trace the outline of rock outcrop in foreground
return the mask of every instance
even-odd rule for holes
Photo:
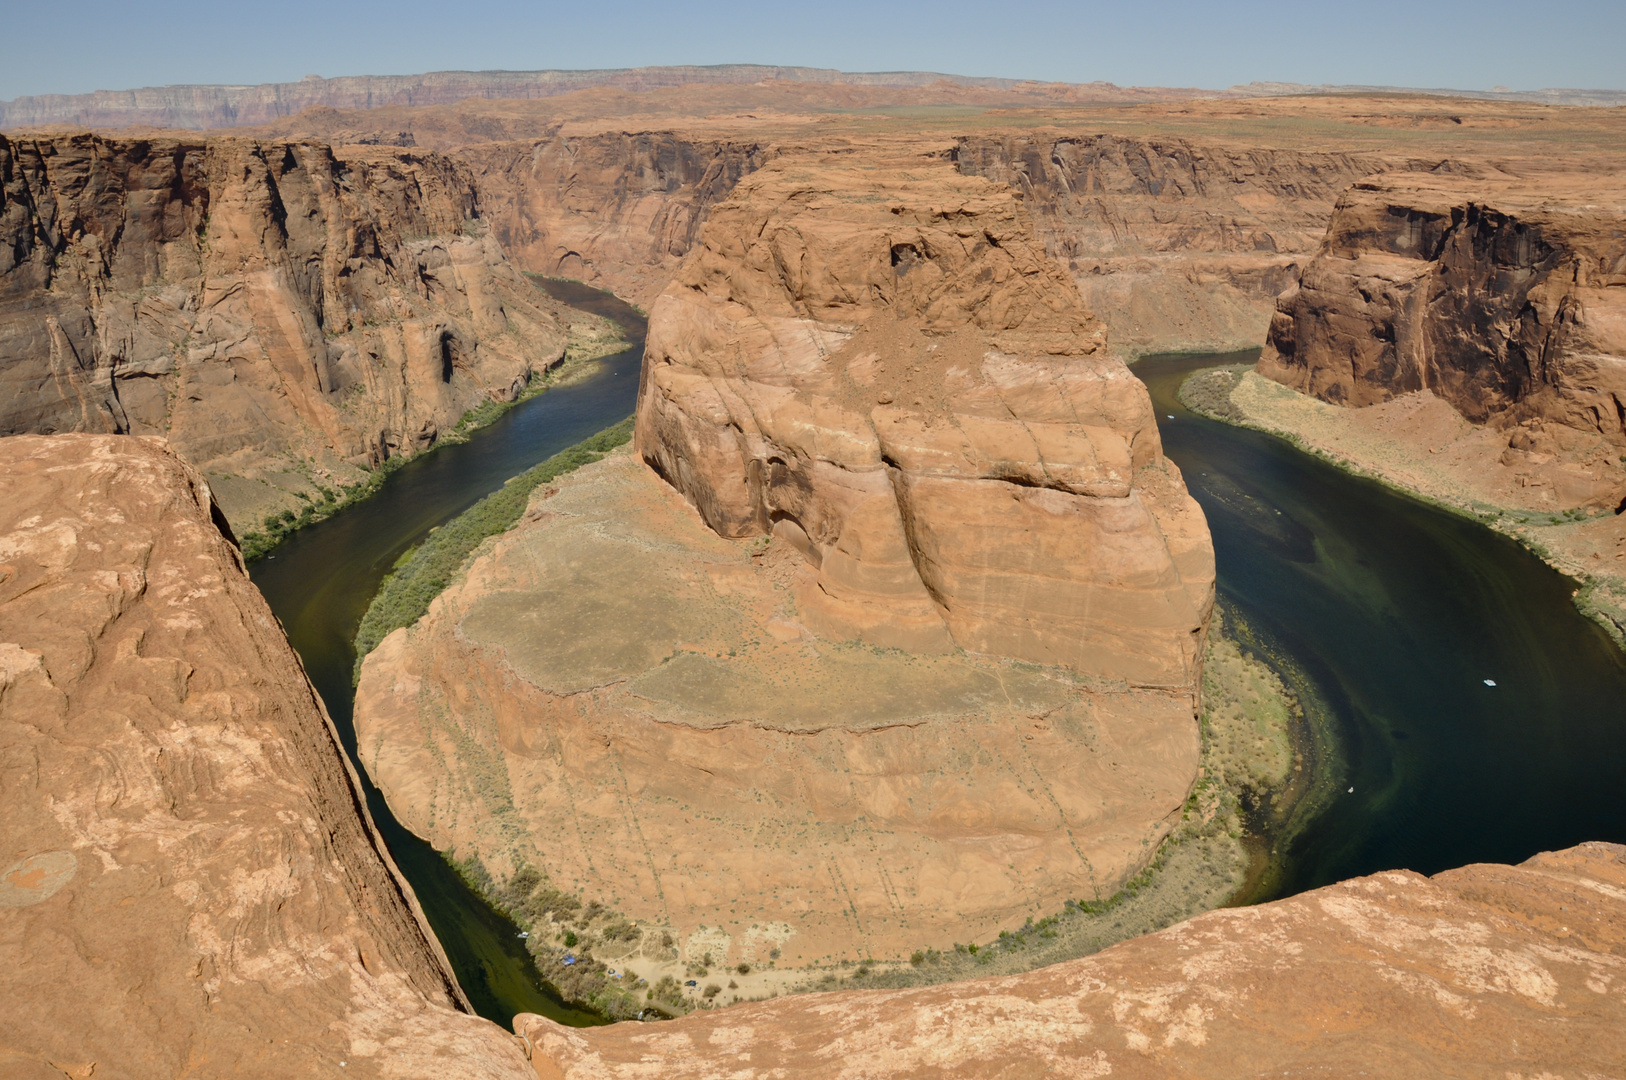
[[[904,991],[859,991],[784,999],[691,1016],[659,1026],[625,1025],[576,1032],[525,1013],[514,1024],[534,1045],[533,1063],[541,1080],[608,1080],[658,1075],[668,1080],[993,1077],[1233,1078],[1283,1075],[1421,1077],[1616,1076],[1626,1055],[1626,847],[1589,844],[1513,866],[1480,864],[1426,878],[1401,870],[1357,879],[1258,907],[1217,911],[1091,956],[1020,976]]]
[[[511,1035],[458,1009],[461,997],[444,957],[376,833],[334,731],[277,623],[213,520],[211,496],[199,476],[152,439],[64,435],[0,439],[0,957],[0,1075],[17,1078],[226,1076],[511,1077],[526,1075],[524,1056]]]
[[[351,483],[385,459],[428,446],[470,409],[488,400],[511,400],[538,371],[561,358],[567,338],[558,306],[525,281],[476,219],[475,191],[466,167],[436,154],[365,147],[346,147],[341,157],[321,143],[243,139],[117,139],[85,135],[0,138],[0,434],[83,432],[165,435],[183,459],[205,471],[239,530],[292,500],[291,493]]]
[[[1614,508],[1626,492],[1626,471],[1619,460],[1626,445],[1626,188],[1608,175],[1538,175],[1528,178],[1387,177],[1359,182],[1340,199],[1321,251],[1294,288],[1280,297],[1259,371],[1273,380],[1335,404],[1362,408],[1418,392],[1441,398],[1470,422],[1509,433],[1483,468],[1506,466],[1554,489],[1553,508],[1589,503]]]
[[[802,550],[817,575],[795,598],[807,626],[822,637],[928,652],[960,649],[1045,664],[1140,685],[1193,687],[1213,595],[1213,554],[1205,519],[1162,449],[1146,389],[1105,347],[1105,329],[1084,307],[1071,280],[1046,257],[1015,192],[917,159],[885,169],[783,159],[748,177],[710,214],[701,247],[652,307],[635,441],[645,460],[684,495],[722,537],[778,534]]]

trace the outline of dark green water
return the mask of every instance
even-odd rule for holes
[[[1244,357],[1186,356],[1147,357],[1133,366],[1151,390],[1165,447],[1208,516],[1218,559],[1220,597],[1311,685],[1304,690],[1325,705],[1335,746],[1336,785],[1329,801],[1281,840],[1274,875],[1261,900],[1392,867],[1430,873],[1476,861],[1514,862],[1586,840],[1626,841],[1626,662],[1604,633],[1570,603],[1573,584],[1512,542],[1482,526],[1342,472],[1276,438],[1191,415],[1175,398],[1179,385],[1193,370]]]
[[[583,382],[550,391],[515,408],[466,443],[443,447],[389,476],[376,495],[294,535],[249,568],[251,576],[277,614],[337,726],[347,751],[355,759],[352,676],[354,631],[381,580],[403,552],[513,476],[631,414],[635,403],[645,328],[642,316],[611,295],[571,282],[545,282],[545,289],[563,301],[614,319],[625,328],[630,348],[601,362],[601,372]],[[518,935],[518,928],[472,892],[431,847],[400,825],[357,761],[371,811],[395,859],[413,887],[472,1004],[479,1014],[506,1026],[516,1012],[534,1012],[574,1026],[600,1022],[600,1018],[565,1005],[540,974]]]

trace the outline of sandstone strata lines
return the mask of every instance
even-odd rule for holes
[[[526,1065],[512,1038],[488,1022],[457,1011],[461,994],[409,891],[384,852],[332,727],[278,625],[213,520],[210,493],[198,475],[151,439],[62,435],[0,439],[0,791],[5,796],[0,836],[0,1000],[0,1072],[9,1077],[210,1075],[225,1076],[517,1077]]]
[[[566,337],[557,308],[520,277],[474,219],[475,195],[466,168],[435,154],[353,148],[338,156],[320,143],[239,139],[119,139],[73,135],[0,140],[0,433],[75,431],[165,435],[183,458],[207,471],[237,526],[253,525],[288,492],[352,483],[385,459],[429,445],[467,410],[485,401],[512,399],[533,375],[561,357]]]
[[[711,206],[726,197],[741,177],[757,168],[774,153],[757,140],[693,138],[679,132],[609,132],[586,135],[560,135],[536,141],[483,144],[459,149],[455,155],[469,166],[495,236],[513,262],[534,272],[583,280],[645,305],[657,295],[696,241]]]
[[[1206,524],[1161,448],[1145,390],[1104,348],[1105,332],[1034,239],[1026,215],[1010,190],[929,167],[887,175],[787,160],[752,175],[710,216],[703,246],[653,308],[636,429],[639,450],[724,537],[776,532],[803,550],[818,576],[796,599],[811,627],[822,635],[919,650],[962,648],[1146,684],[1191,686],[1212,597],[1213,565]]]

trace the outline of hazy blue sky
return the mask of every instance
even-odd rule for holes
[[[41,0],[0,0],[0,97],[174,83],[288,81],[309,74],[399,74],[451,69],[583,68],[746,62],[834,67],[854,71],[905,69],[1070,81],[1108,80],[1122,84],[1219,87],[1254,80],[1472,88],[1626,88],[1626,0],[1405,0],[1189,2],[909,2],[817,0],[795,4],[650,0],[566,4],[495,0],[465,2],[304,0],[254,4],[176,0],[157,5],[85,0],[68,5]]]

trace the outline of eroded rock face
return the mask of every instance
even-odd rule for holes
[[[514,1023],[537,1047],[533,1060],[541,1080],[644,1077],[655,1060],[663,1078],[718,1078],[1025,1076],[1230,1078],[1266,1075],[1520,1076],[1612,1074],[1626,1050],[1626,848],[1589,844],[1514,866],[1480,864],[1426,878],[1403,870],[1359,878],[1271,904],[1213,912],[1089,957],[1019,976],[905,991],[859,991],[798,997],[692,1015],[657,1027],[630,1025],[575,1031],[527,1014]]]
[[[527,1066],[511,1035],[459,1010],[460,993],[410,891],[383,848],[331,725],[271,612],[212,519],[212,500],[201,478],[153,439],[65,435],[0,439],[0,899],[1,1073],[9,1077],[117,1076],[520,1076]]]
[[[532,374],[560,358],[566,338],[549,303],[510,266],[493,239],[479,237],[473,188],[465,169],[438,155],[353,147],[341,159],[322,144],[238,139],[119,139],[74,135],[0,140],[0,433],[98,432],[166,435],[182,457],[216,477],[294,476],[283,487],[354,480],[358,469],[425,447],[475,404],[513,398]],[[236,514],[235,490],[226,483],[226,505]]]
[[[582,280],[646,305],[654,299],[695,244],[711,207],[729,194],[736,183],[776,153],[758,140],[693,137],[680,132],[616,132],[478,145],[458,149],[457,158],[469,165],[494,233],[512,260],[534,272]]]
[[[1335,404],[1361,407],[1424,389],[1445,400],[1471,422],[1515,428],[1508,449],[1521,455],[1557,449],[1584,457],[1593,449],[1613,457],[1626,442],[1626,190],[1608,176],[1539,175],[1529,179],[1380,178],[1355,184],[1340,200],[1321,250],[1296,288],[1282,295],[1259,370],[1277,381]],[[1585,440],[1543,438],[1546,425],[1562,426]]]
[[[1010,184],[1021,191],[1046,250],[1069,267],[1090,310],[1109,324],[1115,351],[1130,352],[1244,348],[1261,342],[1277,295],[1292,284],[1319,246],[1330,213],[1339,195],[1358,178],[1408,164],[1377,154],[1206,143],[1173,136],[1132,137],[1085,130],[1058,133],[972,136],[960,139],[952,152],[959,171]]]
[[[1213,592],[1213,554],[1203,516],[1162,451],[1145,388],[1104,348],[1105,328],[1084,309],[1069,278],[1045,256],[1014,192],[922,160],[891,168],[845,169],[829,161],[784,159],[749,177],[711,213],[701,247],[653,306],[637,418],[637,448],[723,537],[778,534],[801,548],[818,575],[796,598],[803,616],[819,636],[925,651],[961,648],[1150,685],[1192,686]]]

